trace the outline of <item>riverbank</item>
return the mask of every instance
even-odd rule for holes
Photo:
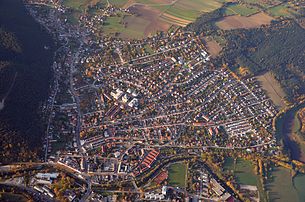
[[[295,128],[294,126],[296,114],[301,108],[305,107],[305,103],[304,101],[291,107],[282,113],[278,116],[275,122],[276,136],[278,142],[282,142],[284,149],[290,156],[292,160],[297,160],[302,162],[305,163],[305,149],[302,149],[302,145],[300,145],[300,141],[297,140],[295,132]]]

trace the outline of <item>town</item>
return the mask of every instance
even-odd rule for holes
[[[103,8],[103,15],[93,17],[81,16],[79,26],[68,23],[66,17],[66,8],[58,1],[27,1],[27,7],[32,16],[56,38],[58,45],[53,66],[54,78],[51,95],[43,110],[46,117],[46,135],[44,143],[44,156],[43,160],[48,168],[46,172],[39,171],[27,179],[23,177],[15,178],[8,183],[27,183],[35,192],[51,201],[55,196],[58,201],[63,197],[70,201],[114,201],[122,198],[131,201],[168,201],[172,200],[181,201],[241,201],[240,194],[225,181],[221,179],[213,169],[200,158],[211,151],[240,151],[250,155],[255,154],[269,156],[280,153],[276,141],[274,128],[272,124],[273,119],[279,111],[261,87],[255,77],[239,78],[226,66],[216,67],[201,37],[193,33],[178,29],[171,32],[162,32],[147,38],[135,40],[127,40],[109,36],[101,37],[96,24],[119,12],[130,12],[110,6]],[[256,188],[247,190],[255,199],[259,197]]]

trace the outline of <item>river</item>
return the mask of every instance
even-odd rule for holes
[[[50,34],[29,14],[21,0],[0,0],[0,27],[6,31],[13,34],[21,48],[21,53],[14,52],[4,49],[0,49],[0,61],[9,61],[11,65],[7,69],[13,72],[11,75],[18,74],[9,94],[5,99],[5,103],[1,100],[0,104],[2,109],[0,112],[0,123],[6,123],[10,129],[18,132],[23,138],[27,140],[28,144],[33,148],[41,147],[44,134],[45,127],[42,122],[41,115],[41,105],[48,99],[50,84],[52,77],[52,66],[55,47],[55,44]],[[1,80],[11,81],[13,78],[5,78],[3,71],[0,71]],[[11,82],[2,82],[8,85]],[[6,85],[5,89],[9,89]],[[45,49],[46,46],[50,48]]]
[[[276,130],[277,138],[279,139],[283,139],[284,145],[287,150],[290,154],[292,159],[294,160],[298,160],[305,163],[305,153],[302,149],[300,145],[297,143],[293,137],[294,129],[294,123],[295,115],[299,109],[305,107],[305,103],[303,103],[289,110],[281,116],[278,120],[276,124]]]

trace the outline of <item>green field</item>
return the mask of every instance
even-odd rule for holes
[[[259,10],[255,8],[251,8],[245,5],[237,4],[233,5],[231,5],[226,8],[225,13],[227,15],[236,15],[247,16],[257,13]]]
[[[64,0],[63,3],[65,6],[74,10],[83,11],[87,9],[89,5],[94,5],[100,1],[98,0]]]
[[[234,173],[235,176],[238,183],[244,185],[248,185],[257,186],[258,181],[258,177],[253,173],[253,166],[251,162],[238,158],[235,163],[234,158],[228,158],[225,160],[224,169],[225,171],[229,172]]]
[[[242,185],[248,185],[257,186],[261,202],[262,201],[267,201],[267,197],[266,193],[263,189],[263,185],[260,181],[259,178],[253,171],[254,168],[251,162],[251,161],[244,160],[240,158],[238,158],[235,163],[234,158],[228,157],[230,158],[226,158],[224,166],[224,171],[230,173],[234,175],[238,183]]]
[[[265,8],[267,8],[271,6],[271,3],[267,1],[261,0],[246,0],[242,1],[245,2],[247,4],[257,4]],[[274,0],[275,2],[277,1],[275,0]]]
[[[115,35],[116,33],[120,34],[121,37],[132,38],[140,38],[144,37],[144,30],[146,26],[147,26],[149,22],[144,19],[136,17],[137,16],[127,15],[123,13],[121,15],[117,16],[108,17],[103,26],[102,25],[103,32],[109,35]],[[125,24],[127,25],[125,27],[124,23]]]
[[[269,14],[275,17],[292,17],[293,15],[290,9],[285,5],[281,5],[273,7],[269,9],[268,10]]]
[[[269,193],[269,200],[271,201],[278,202],[282,202],[291,201],[295,202],[299,201],[298,198],[298,194],[296,190],[294,188],[292,183],[292,179],[289,170],[281,167],[274,167],[273,171],[271,172],[272,174],[271,179],[267,181],[267,185],[266,186]],[[301,182],[301,185],[304,185],[304,182]],[[303,176],[301,179],[302,180]]]
[[[305,175],[303,174],[299,174],[295,177],[294,178],[294,185],[296,190],[298,194],[299,201],[302,201],[302,198],[304,201],[305,197]]]
[[[185,1],[179,0],[181,1],[178,1],[167,9],[165,13],[181,19],[184,20],[193,21],[203,13],[206,12],[210,12],[222,6],[222,3],[219,2],[214,0],[195,0]]]
[[[127,0],[109,0],[109,2],[110,4],[115,6],[118,7],[122,7],[129,1]]]
[[[184,163],[176,163],[171,165],[170,164],[169,171],[169,185],[173,186],[177,186],[183,188],[185,188],[186,184],[185,185],[186,178],[185,180],[187,169],[187,165]]]

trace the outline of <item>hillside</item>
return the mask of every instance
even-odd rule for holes
[[[21,0],[16,1],[4,0],[0,2],[0,93],[0,101],[1,105],[0,116],[0,136],[6,141],[1,141],[1,148],[6,148],[6,153],[1,152],[5,157],[6,161],[25,160],[21,155],[22,151],[26,151],[30,148],[35,150],[42,145],[42,141],[44,130],[39,110],[43,102],[47,99],[49,86],[52,73],[50,67],[52,63],[54,45],[51,38],[47,33],[27,12]],[[48,51],[43,47],[49,46]],[[15,145],[19,146],[17,149]]]
[[[222,57],[218,61],[219,65],[227,62],[231,68],[242,66],[248,67],[255,75],[271,70],[286,92],[291,97],[297,97],[305,93],[305,73],[304,69],[305,63],[304,57],[305,41],[300,39],[305,39],[305,30],[292,20],[287,20],[273,23],[269,26],[255,29],[242,29],[230,31],[225,33],[224,36],[228,42],[222,53]]]

